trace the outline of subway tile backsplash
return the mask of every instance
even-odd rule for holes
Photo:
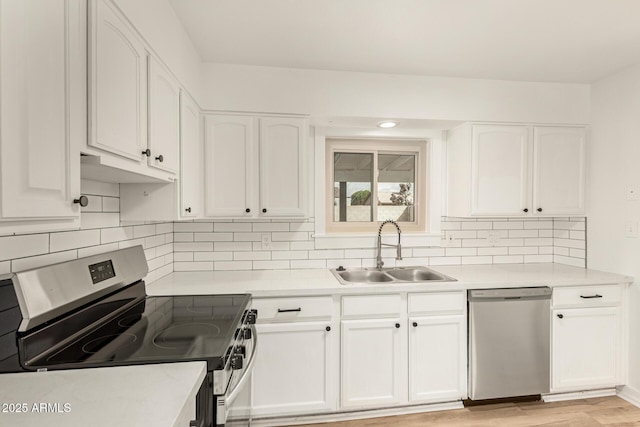
[[[143,245],[150,271],[145,280],[152,281],[173,271],[174,257],[174,223],[160,223],[128,224],[121,227],[119,215],[119,185],[94,181],[84,180],[81,183],[81,192],[89,198],[89,205],[81,210],[81,230],[6,236],[0,237],[0,274],[20,271],[97,254],[139,244]]]
[[[346,267],[375,267],[375,248],[317,249],[313,235],[315,222],[311,219],[292,222],[277,220],[262,220],[253,222],[249,220],[201,221],[175,224],[174,271],[213,270],[250,270],[332,268],[342,265]],[[585,218],[487,218],[477,219],[442,217],[442,240],[449,242],[444,246],[403,246],[403,261],[395,261],[395,248],[383,248],[383,259],[386,266],[401,265],[433,265],[511,263],[537,263],[554,262],[582,267],[586,266]],[[498,237],[496,241],[489,241],[489,235]],[[263,244],[264,236],[268,237],[269,243]]]
[[[314,237],[315,219],[289,221],[281,220],[201,220],[185,222],[139,223],[119,223],[119,185],[82,180],[82,193],[90,198],[90,203],[82,212],[82,229],[75,231],[30,234],[0,237],[0,274],[19,271],[140,244],[144,247],[150,271],[146,281],[152,281],[174,271],[302,269],[334,268],[340,265],[347,267],[375,267],[376,250],[371,247],[346,247],[342,249],[324,249],[317,247]],[[386,266],[527,263],[544,263],[553,262],[586,268],[587,245],[586,240],[587,220],[583,217],[535,218],[485,218],[479,219],[444,217],[441,223],[443,244],[435,246],[403,245],[403,261],[395,261],[395,248],[383,248],[383,259]]]

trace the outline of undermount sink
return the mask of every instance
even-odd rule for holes
[[[455,279],[439,273],[425,267],[405,267],[387,268],[379,270],[372,268],[361,268],[342,270],[331,270],[342,285],[361,283],[359,284],[380,283],[413,283],[440,282],[457,281]]]
[[[369,283],[388,282],[393,281],[393,278],[380,271],[374,270],[348,270],[350,271],[338,272],[337,275],[347,282]]]

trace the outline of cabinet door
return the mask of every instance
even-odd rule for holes
[[[586,134],[584,128],[554,127],[535,127],[534,131],[533,192],[533,208],[542,215],[584,215],[585,203]]]
[[[149,57],[148,79],[149,83],[149,102],[148,106],[149,122],[148,147],[151,151],[151,156],[148,157],[148,165],[169,172],[177,173],[179,166],[180,114],[180,89],[178,84],[167,70],[153,57]]]
[[[210,115],[205,117],[205,215],[215,217],[235,217],[250,216],[254,214],[257,208],[252,203],[254,197],[256,161],[254,130],[254,118],[246,116],[226,116]]]
[[[621,326],[621,312],[619,307],[602,307],[596,308],[554,310],[553,314],[552,381],[552,391],[567,391],[620,385],[622,377]]]
[[[342,407],[347,408],[397,404],[406,401],[406,326],[398,319],[372,319],[370,320],[348,320],[342,321],[342,366],[341,385]]]
[[[90,59],[90,131],[89,145],[142,163],[142,151],[147,150],[147,115],[146,52],[142,44],[124,17],[110,0],[91,0]]]
[[[409,398],[411,402],[432,402],[466,398],[466,377],[467,371],[466,338],[466,325],[465,316],[444,316],[409,318]]]
[[[81,37],[77,27],[80,23],[77,15],[81,6],[77,0],[1,0],[0,5],[0,86],[0,165],[1,217],[7,219],[70,218],[79,216],[80,207],[72,201],[80,195],[79,149],[75,127],[79,125],[75,115],[83,105],[74,96],[76,86],[83,83],[70,79],[76,75],[79,63],[81,40],[71,39]]]
[[[331,364],[332,344],[335,332],[325,330],[330,322],[300,322],[296,323],[256,324],[259,338],[259,345],[252,377],[253,404],[252,409],[252,416],[273,415],[286,415],[335,410],[335,402],[330,373],[335,369]]]
[[[202,140],[200,134],[200,114],[198,106],[186,92],[182,91],[180,95],[181,108],[180,113],[180,159],[181,163],[180,168],[180,215],[183,217],[197,217],[201,215],[201,206],[203,194],[202,182],[204,177],[202,173],[203,154],[202,151]]]
[[[304,216],[306,208],[306,193],[307,195],[305,168],[307,123],[305,119],[291,118],[260,118],[260,198],[259,215],[264,216]]]
[[[472,150],[472,182],[471,213],[475,215],[498,216],[521,216],[525,214],[524,209],[531,211],[531,206],[527,205],[530,199],[528,162],[529,156],[528,129],[524,126],[509,126],[475,125],[473,129]]]

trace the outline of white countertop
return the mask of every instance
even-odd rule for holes
[[[178,363],[146,365],[8,374],[0,375],[0,425],[16,427],[28,426],[103,427],[123,426],[132,427],[163,427],[184,426],[184,415],[193,418],[194,414],[183,413],[193,402],[206,373],[206,362]],[[10,404],[26,404],[27,413],[16,413]],[[42,403],[42,409],[50,412],[38,412]]]
[[[173,273],[147,285],[147,294],[152,295],[176,295],[250,293],[255,297],[294,296],[340,294],[353,294],[379,292],[399,292],[457,290],[509,287],[544,286],[560,286],[626,283],[634,282],[632,277],[551,263],[539,264],[502,264],[478,265],[435,266],[431,269],[457,279],[455,282],[374,284],[356,284],[342,285],[328,269],[316,270],[282,270],[236,271],[180,272]]]

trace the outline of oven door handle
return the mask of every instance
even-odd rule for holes
[[[234,388],[228,395],[225,399],[227,406],[231,405],[236,398],[239,394],[243,387],[245,382],[247,381],[253,369],[253,366],[255,362],[258,345],[258,340],[255,325],[250,325],[252,332],[253,341],[252,352],[251,356],[244,370],[241,378],[236,384]]]

